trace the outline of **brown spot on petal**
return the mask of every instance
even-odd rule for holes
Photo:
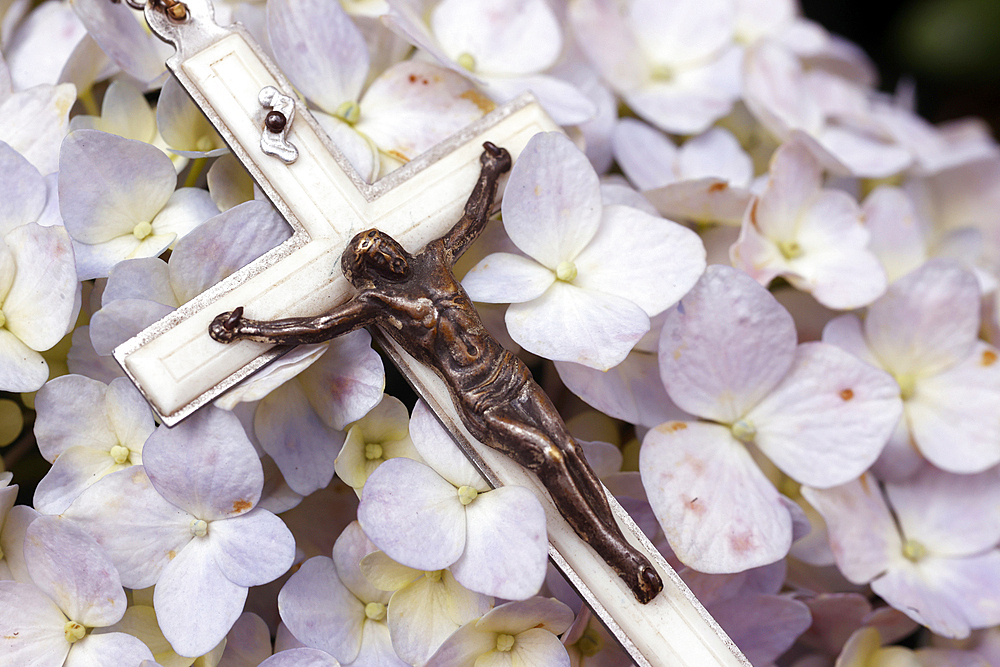
[[[727,535],[731,549],[735,552],[740,553],[745,553],[751,550],[754,546],[754,541],[752,533],[745,531],[740,533]]]
[[[759,202],[759,198],[755,197],[752,204],[750,211],[750,221],[754,228],[759,231],[759,227],[757,219],[757,209]]]
[[[845,389],[839,392],[840,397],[845,401],[851,400],[854,396],[853,390],[849,389]]]
[[[687,428],[687,424],[683,422],[679,422],[675,421],[666,423],[663,427],[666,431],[674,432],[686,429]]]
[[[411,73],[408,77],[409,82],[411,83],[415,83],[417,80],[417,79],[416,75],[412,74]]]
[[[729,187],[727,183],[723,182],[717,182],[708,187],[708,192],[711,193],[718,192],[726,190]]]
[[[237,513],[241,513],[247,511],[252,508],[253,504],[248,501],[244,500],[238,500],[233,503],[233,511]]]
[[[496,108],[496,104],[489,98],[475,90],[469,90],[458,96],[461,98],[471,102],[479,108],[484,114],[492,111]]]
[[[982,355],[981,364],[982,366],[987,367],[992,365],[996,362],[998,357],[996,353],[990,350],[985,350]]]
[[[175,550],[170,550],[167,554],[168,560],[172,560],[176,557],[177,553]]]
[[[387,154],[399,160],[404,163],[410,162],[410,158],[405,155],[401,152],[394,149],[392,150],[388,150]]]
[[[695,514],[699,516],[703,515],[706,511],[705,503],[700,503],[698,498],[696,497],[686,502],[687,507]]]
[[[865,493],[869,494],[870,492],[868,480],[868,475],[862,475],[859,480],[862,487]]]

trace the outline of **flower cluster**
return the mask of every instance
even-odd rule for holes
[[[528,90],[564,131],[532,136],[509,173],[500,213],[458,266],[459,278],[496,338],[526,359],[551,394],[596,472],[755,666],[1000,665],[1000,175],[1000,147],[976,119],[931,126],[899,97],[877,91],[873,66],[859,49],[802,17],[791,0],[214,0],[218,22],[239,21],[262,44],[363,181],[374,182]],[[109,0],[0,3],[0,170],[5,175],[0,224],[0,447],[17,439],[0,464],[0,662],[20,665],[434,667],[627,665],[629,660],[547,563],[546,515],[535,495],[520,486],[491,489],[422,402],[409,406],[387,392],[385,368],[366,331],[296,349],[176,426],[164,427],[110,355],[114,348],[291,237],[289,228],[162,63],[172,50],[152,37],[141,13]],[[33,446],[47,473],[17,467]]]

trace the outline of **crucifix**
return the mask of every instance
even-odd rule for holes
[[[177,48],[167,65],[295,231],[292,238],[120,346],[113,354],[168,428],[290,349],[273,343],[302,341],[244,337],[222,345],[209,334],[214,319],[217,339],[239,328],[243,307],[259,321],[304,319],[337,310],[357,292],[340,267],[348,242],[363,243],[366,229],[397,244],[399,256],[415,257],[452,231],[473,191],[484,178],[492,178],[490,196],[479,198],[489,212],[499,183],[499,171],[488,177],[487,160],[509,153],[514,159],[535,132],[559,130],[529,94],[509,102],[374,184],[364,183],[295,95],[290,85],[240,25],[222,27],[215,23],[211,0],[151,0],[142,7],[152,32]],[[373,320],[364,323],[491,485],[517,484],[534,490],[546,511],[550,557],[640,667],[729,665],[750,665],[612,496],[596,482],[608,520],[614,522],[626,550],[655,571],[634,567],[635,574],[663,585],[650,585],[645,596],[624,581],[621,564],[602,558],[557,509],[539,478],[491,447],[471,432],[443,378]]]

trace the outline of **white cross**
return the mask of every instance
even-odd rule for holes
[[[153,31],[178,49],[167,64],[275,205],[294,228],[294,237],[117,348],[113,354],[165,423],[171,426],[285,351],[247,340],[224,346],[209,338],[208,325],[217,314],[244,305],[256,320],[319,314],[348,299],[352,290],[340,270],[340,256],[348,240],[359,231],[378,226],[412,252],[448,231],[459,218],[479,173],[483,141],[491,141],[516,157],[534,133],[559,129],[529,95],[503,106],[374,184],[365,184],[300,104],[285,136],[298,150],[298,157],[290,164],[261,150],[261,129],[266,112],[257,97],[268,85],[292,95],[290,85],[241,27],[218,27],[209,0],[187,0],[187,20],[176,22],[150,2],[145,15]],[[664,580],[664,591],[650,603],[642,606],[610,567],[572,530],[556,510],[538,479],[504,456],[478,442],[465,429],[440,378],[401,351],[390,338],[375,330],[374,334],[492,485],[516,484],[534,489],[546,510],[551,558],[640,666],[700,667],[750,665],[609,493],[609,503],[627,538],[648,556]]]

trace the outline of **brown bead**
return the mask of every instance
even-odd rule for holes
[[[287,121],[285,115],[281,112],[272,110],[272,111],[268,113],[265,119],[265,125],[268,130],[273,133],[280,133],[285,128]]]

